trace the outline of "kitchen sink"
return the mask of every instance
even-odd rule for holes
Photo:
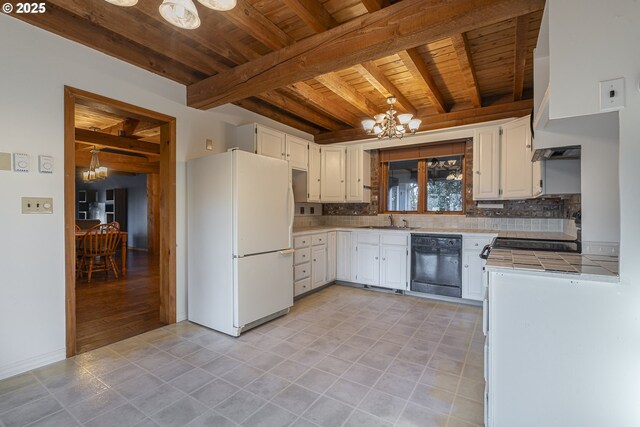
[[[358,228],[368,229],[389,230],[413,230],[417,227],[409,227],[389,226],[362,226]]]

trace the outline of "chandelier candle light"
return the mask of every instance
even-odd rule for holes
[[[364,129],[368,135],[375,135],[381,139],[385,137],[392,138],[402,138],[405,133],[409,132],[415,134],[421,123],[421,119],[414,119],[412,113],[400,114],[396,117],[397,112],[393,106],[397,100],[395,97],[389,97],[386,101],[390,106],[388,112],[375,115],[373,119],[366,119],[362,121]]]
[[[82,178],[84,182],[89,182],[107,179],[108,171],[106,167],[101,167],[98,158],[99,151],[94,148],[91,152],[91,159],[90,163],[89,170],[82,173]]]

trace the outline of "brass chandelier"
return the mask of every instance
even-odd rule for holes
[[[390,106],[388,112],[375,115],[373,119],[369,118],[362,121],[364,129],[368,135],[376,135],[379,139],[386,138],[401,138],[408,132],[415,134],[421,123],[420,119],[413,118],[412,114],[408,113],[396,115],[397,111],[394,109],[394,105],[398,100],[394,97],[389,97],[386,101]]]

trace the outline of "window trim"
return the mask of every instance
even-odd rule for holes
[[[463,140],[447,141],[393,149],[381,150],[380,161],[380,170],[379,193],[380,197],[379,212],[385,214],[393,214],[412,215],[416,214],[425,215],[466,215],[466,182],[467,182],[465,149],[468,138]],[[427,161],[432,157],[462,156],[462,211],[428,211],[426,206],[427,198]],[[418,211],[396,211],[387,209],[389,163],[395,161],[402,161],[405,160],[418,160]]]

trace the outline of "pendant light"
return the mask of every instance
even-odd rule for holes
[[[184,29],[194,29],[199,27],[201,22],[194,4],[192,0],[164,0],[159,9],[161,16],[171,24]]]
[[[199,0],[197,1],[206,7],[218,11],[227,11],[233,9],[236,5],[236,0]]]
[[[123,7],[130,7],[136,5],[138,2],[138,0],[105,0],[108,2],[115,5]]]
[[[385,113],[376,114],[373,119],[366,119],[362,121],[364,129],[368,135],[375,135],[379,138],[388,137],[389,139],[394,138],[402,138],[405,133],[410,133],[415,134],[419,128],[421,120],[412,118],[412,114],[400,114],[396,116],[397,111],[394,109],[394,105],[398,100],[394,97],[389,97],[386,101],[389,106],[389,110]]]
[[[89,182],[106,179],[108,174],[108,168],[100,166],[98,155],[100,151],[94,148],[91,152],[91,158],[90,165],[88,170],[82,173],[82,178],[84,182]]]

